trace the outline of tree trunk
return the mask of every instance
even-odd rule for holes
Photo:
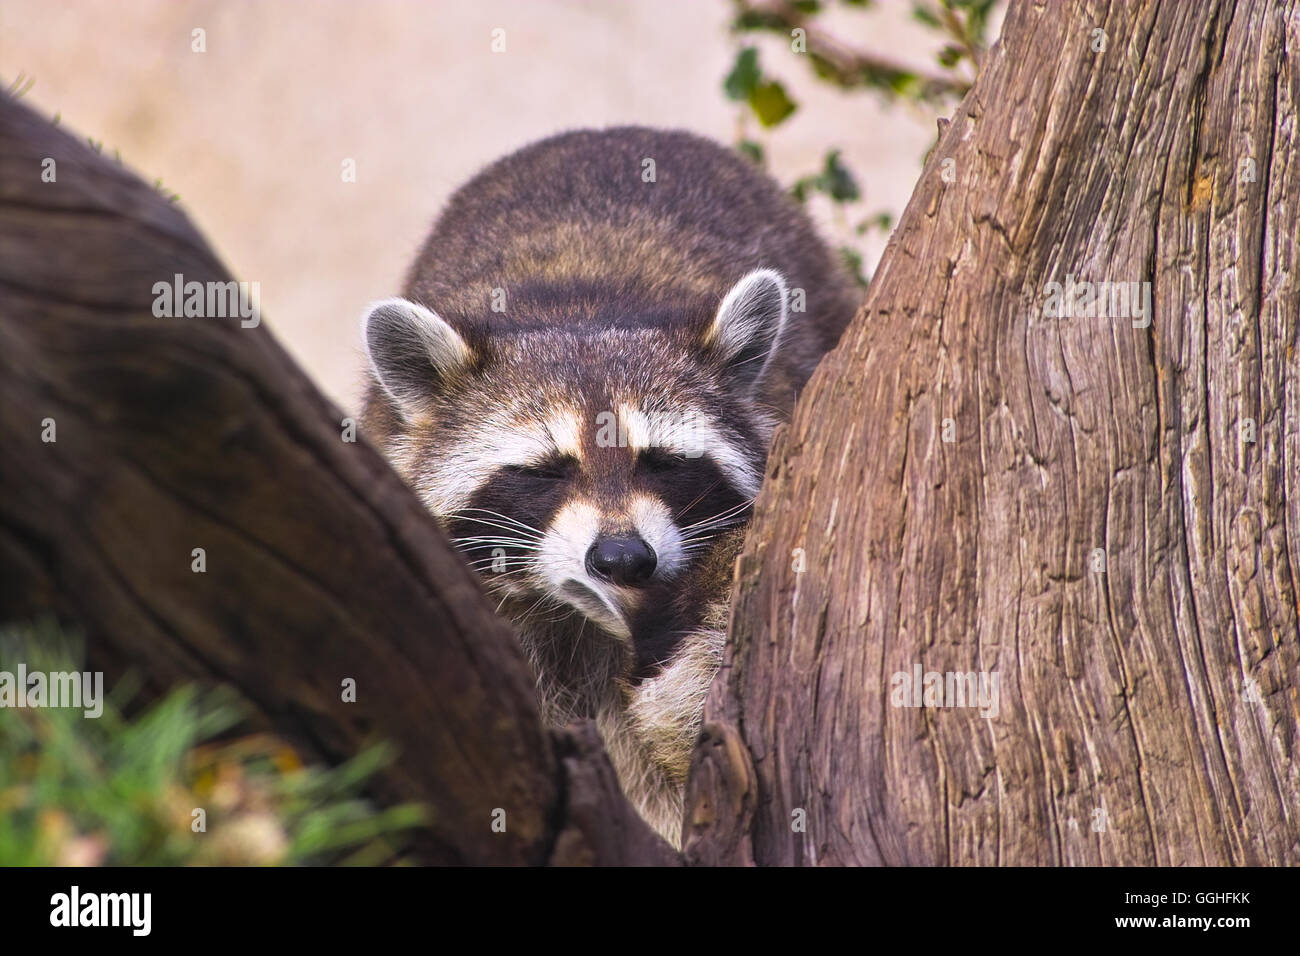
[[[419,860],[458,863],[671,862],[677,857],[627,805],[592,728],[548,736],[539,723],[527,667],[510,632],[422,506],[370,447],[344,440],[344,417],[313,388],[263,326],[244,328],[238,318],[155,318],[153,283],[227,281],[225,271],[183,215],[145,184],[7,97],[0,97],[0,439],[5,459],[0,485],[0,605],[5,620],[53,607],[83,626],[94,658],[130,664],[159,686],[199,677],[236,686],[271,726],[318,756],[337,763],[378,737],[399,745],[400,756],[375,785],[381,799],[418,801],[432,808],[432,824],[417,837]],[[355,681],[356,703],[342,699],[347,679]],[[196,571],[194,549],[202,548],[206,571]]]
[[[803,394],[792,425],[778,437],[739,575],[727,665],[714,687],[688,793],[687,856],[695,861],[779,864],[1300,864],[1300,799],[1297,596],[1292,557],[1300,554],[1300,383],[1294,352],[1300,303],[1293,237],[1300,231],[1299,96],[1300,7],[1263,0],[1016,3],[976,85],[943,133],[876,275],[863,311]],[[918,664],[924,671],[998,674],[1001,706],[989,720],[970,707],[900,707],[896,689]],[[1048,283],[1150,282],[1151,318],[1051,314]]]

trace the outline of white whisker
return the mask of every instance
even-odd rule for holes
[[[709,517],[685,526],[679,529],[685,537],[690,537],[689,532],[701,530],[727,523],[740,521],[742,513],[751,507],[755,499],[751,498]]]
[[[478,508],[467,508],[451,513],[448,517],[455,518],[459,517],[466,521],[489,525],[507,530],[517,534],[521,531],[527,532],[529,537],[534,537],[540,540],[546,535],[541,530],[509,516],[491,510]],[[505,522],[505,525],[479,517],[469,517],[470,513],[478,513],[485,514]]]

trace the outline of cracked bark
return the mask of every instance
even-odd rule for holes
[[[1296,108],[1300,93],[1300,6],[1292,2],[1012,3],[1003,35],[929,160],[856,321],[804,393],[793,422],[778,438],[740,569],[727,664],[709,699],[710,745],[699,749],[688,799],[688,859],[763,864],[1300,864],[1300,787],[1296,557],[1300,552],[1300,383],[1294,350],[1300,309],[1293,238],[1300,230]],[[891,707],[891,676],[919,664],[932,672],[998,672],[1001,712],[990,720],[969,709]],[[1153,322],[1044,315],[1044,284],[1075,280],[1151,282]],[[716,808],[735,807],[733,824],[718,826]],[[1105,572],[1091,570],[1094,550],[1105,553]],[[1094,29],[1105,30],[1105,50],[1093,51]],[[791,826],[802,809],[807,832]]]

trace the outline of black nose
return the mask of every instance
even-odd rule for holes
[[[586,566],[593,575],[623,585],[636,585],[646,582],[654,572],[657,562],[655,554],[648,544],[638,536],[599,536],[586,553]]]

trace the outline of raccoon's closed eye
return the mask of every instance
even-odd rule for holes
[[[505,470],[513,474],[535,479],[555,481],[567,479],[571,476],[576,460],[569,456],[549,459],[533,464],[507,465]]]
[[[669,452],[661,448],[650,448],[641,452],[639,461],[648,470],[655,472],[669,471],[681,467],[691,460],[685,455]]]

